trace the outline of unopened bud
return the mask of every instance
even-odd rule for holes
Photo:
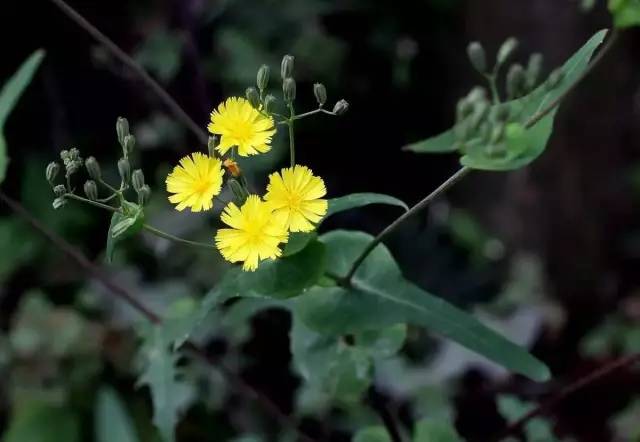
[[[151,193],[151,190],[149,186],[145,184],[137,191],[138,195],[138,201],[139,205],[144,205],[149,201]]]
[[[264,91],[268,86],[269,79],[270,75],[270,68],[266,65],[262,65],[259,69],[257,75],[256,83],[258,88],[260,91]]]
[[[290,103],[294,101],[296,97],[296,83],[294,79],[289,77],[284,80],[283,85],[283,93],[285,101]]]
[[[512,54],[516,50],[518,46],[518,40],[513,37],[510,37],[502,44],[498,52],[497,57],[497,61],[498,65],[502,65]]]
[[[265,97],[264,102],[264,111],[267,113],[271,113],[273,110],[276,102],[276,98],[272,95],[270,94]]]
[[[291,77],[293,72],[294,66],[294,62],[295,58],[291,55],[285,55],[282,60],[281,67],[281,77],[283,81],[286,79]]]
[[[92,180],[89,180],[84,183],[84,192],[88,199],[94,201],[98,199],[98,191],[96,183]]]
[[[209,157],[214,158],[215,158],[215,151],[217,147],[219,144],[220,139],[218,135],[213,135],[209,137],[207,145]]]
[[[248,196],[247,192],[241,184],[235,179],[232,178],[228,180],[228,184],[234,195],[238,204],[239,205],[243,205],[246,200]]]
[[[127,183],[130,181],[131,173],[131,169],[130,162],[125,158],[120,158],[118,162],[118,171],[121,178],[123,182]]]
[[[238,163],[231,159],[225,159],[223,163],[223,165],[227,170],[233,177],[239,177],[241,174],[241,170],[238,164]]]
[[[64,197],[57,197],[59,198],[55,198],[52,204],[54,209],[56,210],[61,208],[66,205],[66,198]]]
[[[519,64],[513,64],[507,74],[507,94],[509,99],[517,98],[523,94],[526,89],[526,75],[523,67]]]
[[[543,58],[542,54],[536,53],[530,56],[528,63],[526,72],[527,82],[527,89],[532,90],[537,85],[542,68],[543,62]]]
[[[327,99],[327,93],[326,88],[323,84],[319,83],[315,83],[313,88],[314,94],[317,101],[320,107],[321,107],[326,103]]]
[[[53,186],[56,178],[59,173],[60,169],[60,165],[56,162],[52,162],[47,165],[46,169],[46,173],[45,173],[47,181]]]
[[[128,155],[132,153],[134,149],[136,144],[136,140],[134,136],[130,134],[129,134],[124,138],[124,142],[123,146],[124,152]]]
[[[463,120],[473,113],[474,107],[472,102],[465,98],[459,100],[457,107],[457,121],[461,121]]]
[[[484,74],[487,69],[486,55],[483,46],[478,42],[473,42],[468,45],[467,49],[467,53],[470,61],[473,67],[480,73]]]
[[[129,124],[127,119],[122,117],[118,117],[116,125],[117,136],[119,142],[124,148],[125,138],[129,134]]]
[[[260,97],[258,92],[256,88],[254,87],[248,87],[246,90],[245,94],[246,98],[249,102],[253,108],[258,109],[260,108]]]
[[[565,75],[562,69],[560,68],[559,68],[553,71],[552,71],[546,83],[546,87],[548,91],[554,89],[560,85],[560,84],[563,80]]]
[[[340,100],[335,104],[333,109],[333,113],[337,115],[344,115],[347,111],[349,107],[349,103],[345,100],[343,99],[341,100]]]
[[[484,88],[480,86],[476,86],[471,90],[467,96],[467,100],[474,104],[478,102],[485,101],[487,101],[487,90]]]
[[[486,101],[480,101],[475,105],[473,114],[470,119],[471,128],[474,130],[479,127],[481,123],[485,120],[489,112],[490,106]]]
[[[134,170],[131,177],[132,185],[134,189],[136,192],[140,192],[140,190],[145,184],[145,180],[143,171],[141,169],[138,169]]]
[[[61,185],[56,185],[53,189],[54,194],[58,197],[60,197],[64,196],[67,192],[67,190],[65,186],[60,184]]]
[[[87,158],[85,162],[85,167],[87,170],[89,176],[94,180],[100,180],[101,178],[101,169],[98,162],[97,161],[92,155],[91,157]]]

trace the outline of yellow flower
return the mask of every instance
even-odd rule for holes
[[[271,149],[270,144],[273,136],[276,132],[273,119],[262,114],[252,106],[246,99],[238,97],[230,97],[211,113],[211,122],[208,126],[208,131],[221,136],[220,143],[216,148],[223,156],[232,146],[237,146],[239,155],[243,157],[267,152]]]
[[[176,209],[181,211],[188,207],[194,212],[211,209],[213,205],[213,197],[220,193],[223,180],[224,171],[220,160],[201,153],[197,152],[181,159],[179,165],[174,167],[173,171],[166,177],[167,192],[174,194],[169,196],[169,202],[177,204]]]
[[[285,217],[287,228],[292,232],[309,232],[315,228],[314,224],[318,223],[327,212],[328,208],[328,203],[326,199],[322,199],[326,194],[325,182],[319,177],[314,176],[311,170],[304,166],[297,165],[292,168],[283,169],[280,173],[270,174],[265,201],[271,203],[274,209],[274,215]]]
[[[260,261],[267,259],[276,259],[283,253],[278,244],[288,241],[288,233],[282,219],[273,216],[273,210],[270,204],[263,201],[256,195],[250,195],[240,209],[233,201],[226,206],[221,216],[221,220],[231,228],[219,229],[215,238],[216,245],[225,259],[231,262],[243,262],[243,271],[255,271]]]

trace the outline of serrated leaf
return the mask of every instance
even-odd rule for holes
[[[615,28],[626,28],[640,25],[640,0],[609,0],[608,7],[613,16],[614,24]]]
[[[387,431],[384,427],[380,426],[371,426],[362,429],[357,432],[352,439],[352,442],[391,442],[391,439]]]
[[[402,201],[394,197],[388,195],[373,193],[356,193],[329,200],[329,206],[326,218],[337,213],[356,208],[374,204],[382,204],[398,206],[406,210],[409,210],[408,206]]]
[[[108,387],[102,387],[98,393],[97,398],[95,414],[95,442],[111,442],[115,441],[122,442],[137,442],[139,441],[131,418],[128,413],[122,400],[112,388]]]
[[[505,155],[492,155],[487,152],[486,146],[477,139],[468,141],[466,151],[460,160],[461,164],[474,169],[494,171],[504,171],[517,169],[526,166],[540,156],[544,151],[552,132],[554,119],[557,112],[556,108],[532,127],[525,130],[525,137],[512,137]],[[512,113],[520,115],[518,123],[524,126],[529,119],[544,109],[574,86],[588,66],[590,59],[594,52],[603,41],[608,31],[604,30],[597,33],[564,64],[562,68],[564,78],[560,85],[547,93],[544,84],[526,96],[508,103],[512,109]],[[420,153],[446,152],[444,142],[450,142],[452,147],[455,140],[454,129],[450,130],[421,142],[405,147],[405,149]]]
[[[141,350],[144,362],[144,369],[138,380],[138,386],[147,385],[150,390],[153,406],[153,421],[161,437],[164,442],[175,442],[175,429],[187,395],[189,390],[188,386],[177,380],[177,354],[171,350],[174,343],[167,338],[165,330],[160,326],[153,324],[144,336],[144,343]]]
[[[352,287],[316,287],[294,300],[295,311],[309,328],[324,334],[343,335],[405,323],[423,326],[454,341],[510,370],[540,381],[548,379],[550,374],[548,368],[524,349],[485,326],[472,316],[439,298],[432,295],[404,279],[398,266],[386,247],[379,245],[367,258],[354,276]],[[327,266],[330,273],[345,276],[356,258],[374,237],[360,232],[335,231],[320,237],[327,246]]]
[[[463,440],[458,434],[455,428],[451,422],[447,420],[432,419],[422,419],[416,423],[414,431],[413,442],[460,442]]]
[[[21,66],[16,72],[4,85],[0,93],[0,185],[4,180],[9,161],[6,140],[4,136],[4,126],[8,117],[26,88],[30,84],[35,73],[42,61],[45,55],[44,51],[40,49],[34,52]]]

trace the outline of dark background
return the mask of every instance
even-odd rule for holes
[[[456,170],[457,160],[453,155],[420,156],[400,150],[405,145],[450,127],[457,99],[480,81],[465,57],[465,47],[471,39],[483,42],[490,55],[512,34],[522,43],[516,59],[525,63],[530,52],[544,53],[546,72],[559,65],[598,29],[611,27],[604,1],[588,14],[581,13],[577,2],[565,0],[399,1],[173,1],[76,1],[71,4],[149,70],[204,129],[212,107],[228,96],[242,94],[263,62],[272,65],[274,78],[283,53],[295,54],[300,109],[313,109],[312,83],[326,83],[331,103],[343,97],[352,105],[344,118],[317,117],[298,124],[298,158],[326,180],[330,197],[365,191],[387,193],[414,204]],[[388,243],[408,278],[463,307],[495,303],[507,284],[522,282],[512,268],[526,256],[540,267],[534,298],[519,299],[515,304],[524,311],[535,310],[536,326],[528,329],[533,352],[551,367],[556,380],[540,387],[520,379],[496,379],[466,365],[452,374],[456,381],[448,396],[455,408],[458,431],[469,440],[483,440],[505,424],[494,403],[496,393],[507,392],[535,401],[629,349],[638,349],[640,234],[640,170],[638,166],[640,119],[640,34],[630,29],[603,62],[562,105],[549,149],[528,168],[510,173],[473,173],[425,213],[406,224]],[[87,207],[69,207],[54,213],[43,167],[63,148],[78,146],[85,156],[95,155],[107,170],[116,160],[115,118],[126,115],[139,139],[141,161],[155,194],[148,218],[185,236],[209,238],[215,217],[178,218],[164,199],[163,177],[180,156],[202,147],[139,80],[97,46],[95,41],[46,0],[4,1],[0,18],[2,56],[0,79],[7,78],[34,49],[45,48],[48,54],[38,76],[10,119],[6,131],[12,161],[3,190],[97,261],[101,259],[109,216]],[[24,299],[38,290],[55,305],[72,308],[99,323],[107,337],[90,358],[100,366],[86,384],[110,383],[145,411],[146,392],[134,391],[134,378],[119,369],[113,359],[129,359],[135,341],[114,306],[91,309],[81,301],[83,291],[100,291],[86,282],[83,273],[1,206],[0,241],[0,324],[9,338]],[[166,245],[149,238],[122,247],[112,272],[125,283],[149,293],[173,283],[193,296],[214,285],[223,269],[219,259],[185,250],[166,251]],[[640,396],[640,377],[629,372],[614,376],[568,400],[551,414],[557,433],[586,441],[630,440],[615,430],[611,420]],[[288,316],[272,310],[253,319],[253,335],[235,352],[252,361],[238,366],[246,378],[290,412],[298,379],[289,371]],[[181,427],[181,440],[225,440],[245,406],[232,396],[212,417],[200,405],[191,408]],[[389,207],[373,207],[344,214],[324,225],[377,232],[398,214]],[[8,423],[16,400],[15,385],[24,383],[32,389],[45,388],[40,373],[14,378],[21,364],[10,358],[5,367],[10,380],[3,388],[2,420]],[[597,354],[584,350],[586,337],[598,335],[603,322],[621,329],[623,345],[611,337]],[[343,441],[350,435],[336,421],[307,418],[310,432]],[[277,150],[255,167],[255,183],[264,183],[264,172],[284,163],[283,149]],[[415,359],[425,359],[424,336],[404,350]],[[209,342],[212,354],[230,353],[228,341]],[[402,399],[397,412],[406,427],[412,424]],[[226,430],[200,435],[208,425]],[[45,362],[58,368],[57,358]],[[72,391],[78,385],[65,381]]]

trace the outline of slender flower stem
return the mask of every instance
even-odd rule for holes
[[[216,249],[215,245],[199,242],[187,240],[173,235],[158,229],[148,224],[144,224],[143,229],[157,236],[174,242],[196,247],[211,249]]]
[[[352,279],[357,270],[367,257],[375,248],[378,245],[404,221],[429,205],[432,201],[459,181],[473,169],[464,166],[421,201],[389,225],[372,240],[354,262],[346,276],[340,280],[341,284],[347,286],[351,285]],[[617,30],[615,30],[600,51],[596,55],[587,68],[569,88],[546,107],[528,119],[524,126],[527,130],[532,127],[549,114],[557,107],[561,104],[562,100],[595,68],[615,44],[619,35]]]
[[[290,157],[291,167],[295,167],[295,149],[294,126],[294,122],[296,118],[295,111],[292,103],[288,103],[288,107],[290,112],[290,116],[287,122],[289,135],[290,151]]]
[[[118,210],[117,208],[104,204],[100,202],[91,200],[72,193],[68,193],[63,196],[66,198],[72,199],[104,209],[113,212],[117,212]]]
[[[498,104],[501,102],[497,86],[497,72],[492,73],[494,74],[489,74],[485,75],[485,79],[486,78],[489,85],[492,96],[493,104]]]

